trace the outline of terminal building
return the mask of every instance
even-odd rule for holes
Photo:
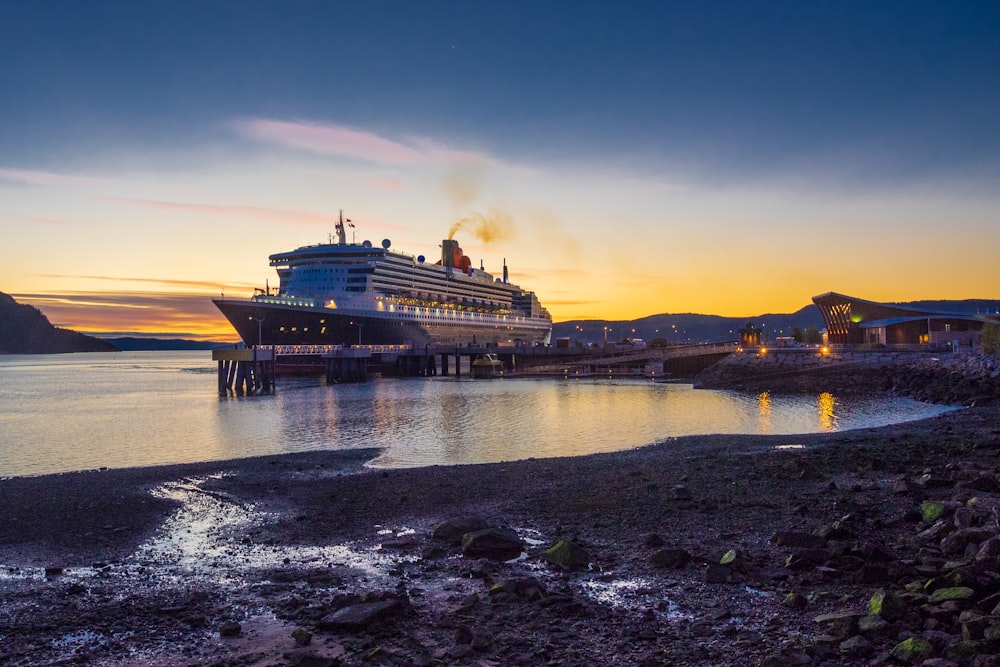
[[[987,323],[1000,324],[1000,314],[981,314],[933,311],[902,305],[880,303],[831,292],[813,297],[827,328],[828,344],[903,346],[920,346],[958,351],[964,349],[968,350],[979,347],[982,330]]]

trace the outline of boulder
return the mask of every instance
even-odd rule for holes
[[[591,557],[589,553],[581,547],[571,541],[565,540],[560,540],[544,552],[543,557],[549,564],[567,571],[582,569],[587,569],[591,562]]]
[[[488,558],[494,560],[507,560],[517,557],[523,549],[523,542],[514,530],[508,528],[491,527],[466,533],[461,540],[463,555],[472,558]]]
[[[447,542],[456,546],[460,545],[464,534],[487,528],[488,524],[484,518],[477,516],[469,516],[460,518],[447,520],[440,523],[435,527],[432,535],[433,539],[440,541]]]
[[[683,549],[675,548],[658,549],[652,556],[651,559],[653,566],[662,568],[675,569],[683,567],[690,561],[692,557],[690,553]]]
[[[322,629],[335,630],[349,630],[363,628],[375,620],[400,610],[402,605],[398,598],[389,597],[385,599],[349,605],[321,618],[317,625]]]
[[[893,621],[902,617],[906,610],[906,604],[902,597],[884,589],[881,589],[872,595],[869,601],[869,611],[871,615],[880,617],[888,621]]]
[[[933,650],[931,643],[924,639],[917,637],[909,637],[896,645],[891,652],[892,657],[901,662],[911,664],[915,664],[920,663],[931,657]]]

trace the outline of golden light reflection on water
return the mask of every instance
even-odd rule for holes
[[[780,395],[698,390],[688,385],[619,379],[562,381],[516,380],[479,381],[453,378],[383,380],[328,386],[319,378],[282,377],[275,394],[262,397],[217,397],[215,371],[203,352],[74,355],[38,358],[0,357],[0,373],[12,379],[0,385],[0,476],[49,473],[100,467],[131,467],[315,450],[378,448],[383,452],[372,465],[383,468],[478,463],[618,451],[681,435],[734,433],[795,434],[874,426],[930,416],[949,409],[905,400],[835,398],[831,395]]]
[[[769,392],[761,392],[757,397],[759,417],[759,433],[770,433],[772,425],[772,402]]]
[[[835,415],[834,411],[836,403],[835,397],[831,393],[823,392],[817,397],[817,408],[820,431],[832,432],[836,430]]]

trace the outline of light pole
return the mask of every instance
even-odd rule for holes
[[[253,318],[258,324],[258,347],[262,346],[262,323],[266,320],[263,318]]]

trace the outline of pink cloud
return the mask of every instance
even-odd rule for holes
[[[375,134],[346,127],[341,125],[283,121],[257,118],[238,120],[235,127],[242,134],[257,140],[320,153],[358,158],[375,162],[404,165],[417,163],[422,157],[420,152],[409,146],[379,136]]]
[[[401,191],[403,188],[403,184],[401,179],[394,177],[386,177],[384,178],[374,178],[363,181],[364,185],[371,189],[389,191]]]
[[[412,136],[403,141],[396,141],[368,132],[337,124],[284,121],[260,118],[250,118],[236,121],[235,126],[239,133],[259,141],[325,154],[357,158],[373,162],[396,165],[411,165],[420,161],[433,160],[461,165],[470,165],[488,161],[485,156],[472,152],[454,150],[425,137]]]

